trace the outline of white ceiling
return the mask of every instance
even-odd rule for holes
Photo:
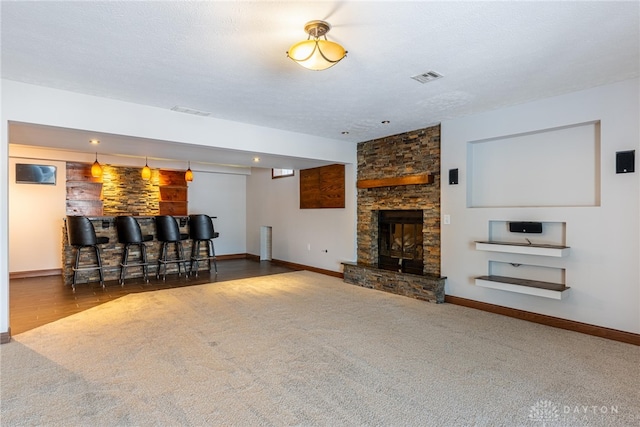
[[[136,1],[99,2],[1,1],[2,78],[169,109],[179,106],[210,112],[213,117],[338,139],[350,144],[422,128],[453,118],[632,78],[640,75],[640,3],[607,1],[499,2],[301,1]],[[304,23],[319,18],[332,23],[328,38],[340,43],[348,50],[348,57],[335,66],[319,73],[303,69],[285,56],[290,45],[305,38]],[[77,151],[91,151],[85,134],[49,129],[53,139],[77,145]],[[221,163],[251,165],[231,151],[198,153],[200,159],[212,158]],[[43,128],[19,128],[22,144],[41,145]],[[422,85],[409,77],[433,70],[445,77]],[[182,151],[186,157],[195,154],[197,146]],[[149,141],[160,146],[171,142]],[[309,161],[296,168],[312,167]]]

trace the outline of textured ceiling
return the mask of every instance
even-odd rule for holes
[[[421,128],[452,118],[637,77],[640,73],[640,4],[636,2],[591,1],[585,2],[436,2],[362,1],[322,2],[296,1],[110,2],[3,1],[1,6],[2,30],[2,78],[169,109],[177,105],[209,112],[214,117],[327,137],[353,143]],[[342,44],[349,52],[346,60],[323,72],[306,71],[284,55],[292,44],[305,38],[304,23],[319,18],[333,24],[327,38]],[[445,77],[423,85],[409,77],[432,69]]]

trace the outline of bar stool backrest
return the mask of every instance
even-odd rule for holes
[[[215,233],[212,220],[208,215],[202,214],[194,214],[189,216],[189,230],[191,239],[196,240],[208,240],[214,238]]]
[[[121,243],[142,243],[143,239],[140,226],[135,218],[131,216],[119,216],[115,218],[116,230],[117,228],[118,241]]]
[[[97,239],[94,227],[90,220],[86,217],[82,216],[67,216],[67,230],[70,246],[91,246],[97,244]]]
[[[163,242],[179,242],[181,239],[180,232],[177,221],[173,216],[169,215],[161,215],[155,217],[157,237],[157,240]]]

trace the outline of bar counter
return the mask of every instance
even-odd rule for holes
[[[109,243],[99,245],[102,261],[105,281],[119,280],[120,266],[125,245],[119,243],[115,223],[115,216],[88,216],[94,227],[97,237],[109,237]],[[145,243],[146,247],[149,279],[154,281],[157,270],[157,263],[162,244],[156,238],[155,216],[134,216],[140,226],[142,235],[152,235],[154,239]],[[71,286],[73,273],[73,265],[75,261],[75,249],[69,244],[65,216],[63,224],[62,258],[64,283]],[[90,271],[79,271],[77,277],[77,284],[92,282],[99,282],[99,275],[97,270]],[[95,262],[94,252],[90,249],[82,249],[80,264],[91,264]],[[142,267],[128,267],[126,271],[125,284],[128,279],[143,277]],[[187,271],[189,271],[192,239],[182,240],[183,249],[186,261]],[[188,216],[174,216],[182,233],[188,233]],[[133,245],[129,252],[129,263],[139,262],[139,249]],[[173,263],[167,265],[167,274],[173,274],[178,272],[178,265]],[[169,258],[175,258],[174,244],[170,244],[168,248]],[[198,271],[205,270],[209,267],[206,262],[200,262]],[[206,256],[206,245],[201,245],[201,256]]]

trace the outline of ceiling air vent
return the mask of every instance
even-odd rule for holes
[[[200,116],[210,116],[211,114],[210,112],[206,112],[190,108],[177,106],[175,106],[170,109],[173,111],[189,114]]]
[[[423,84],[440,78],[444,76],[434,71],[427,71],[427,72],[420,74],[412,76],[411,78]]]

